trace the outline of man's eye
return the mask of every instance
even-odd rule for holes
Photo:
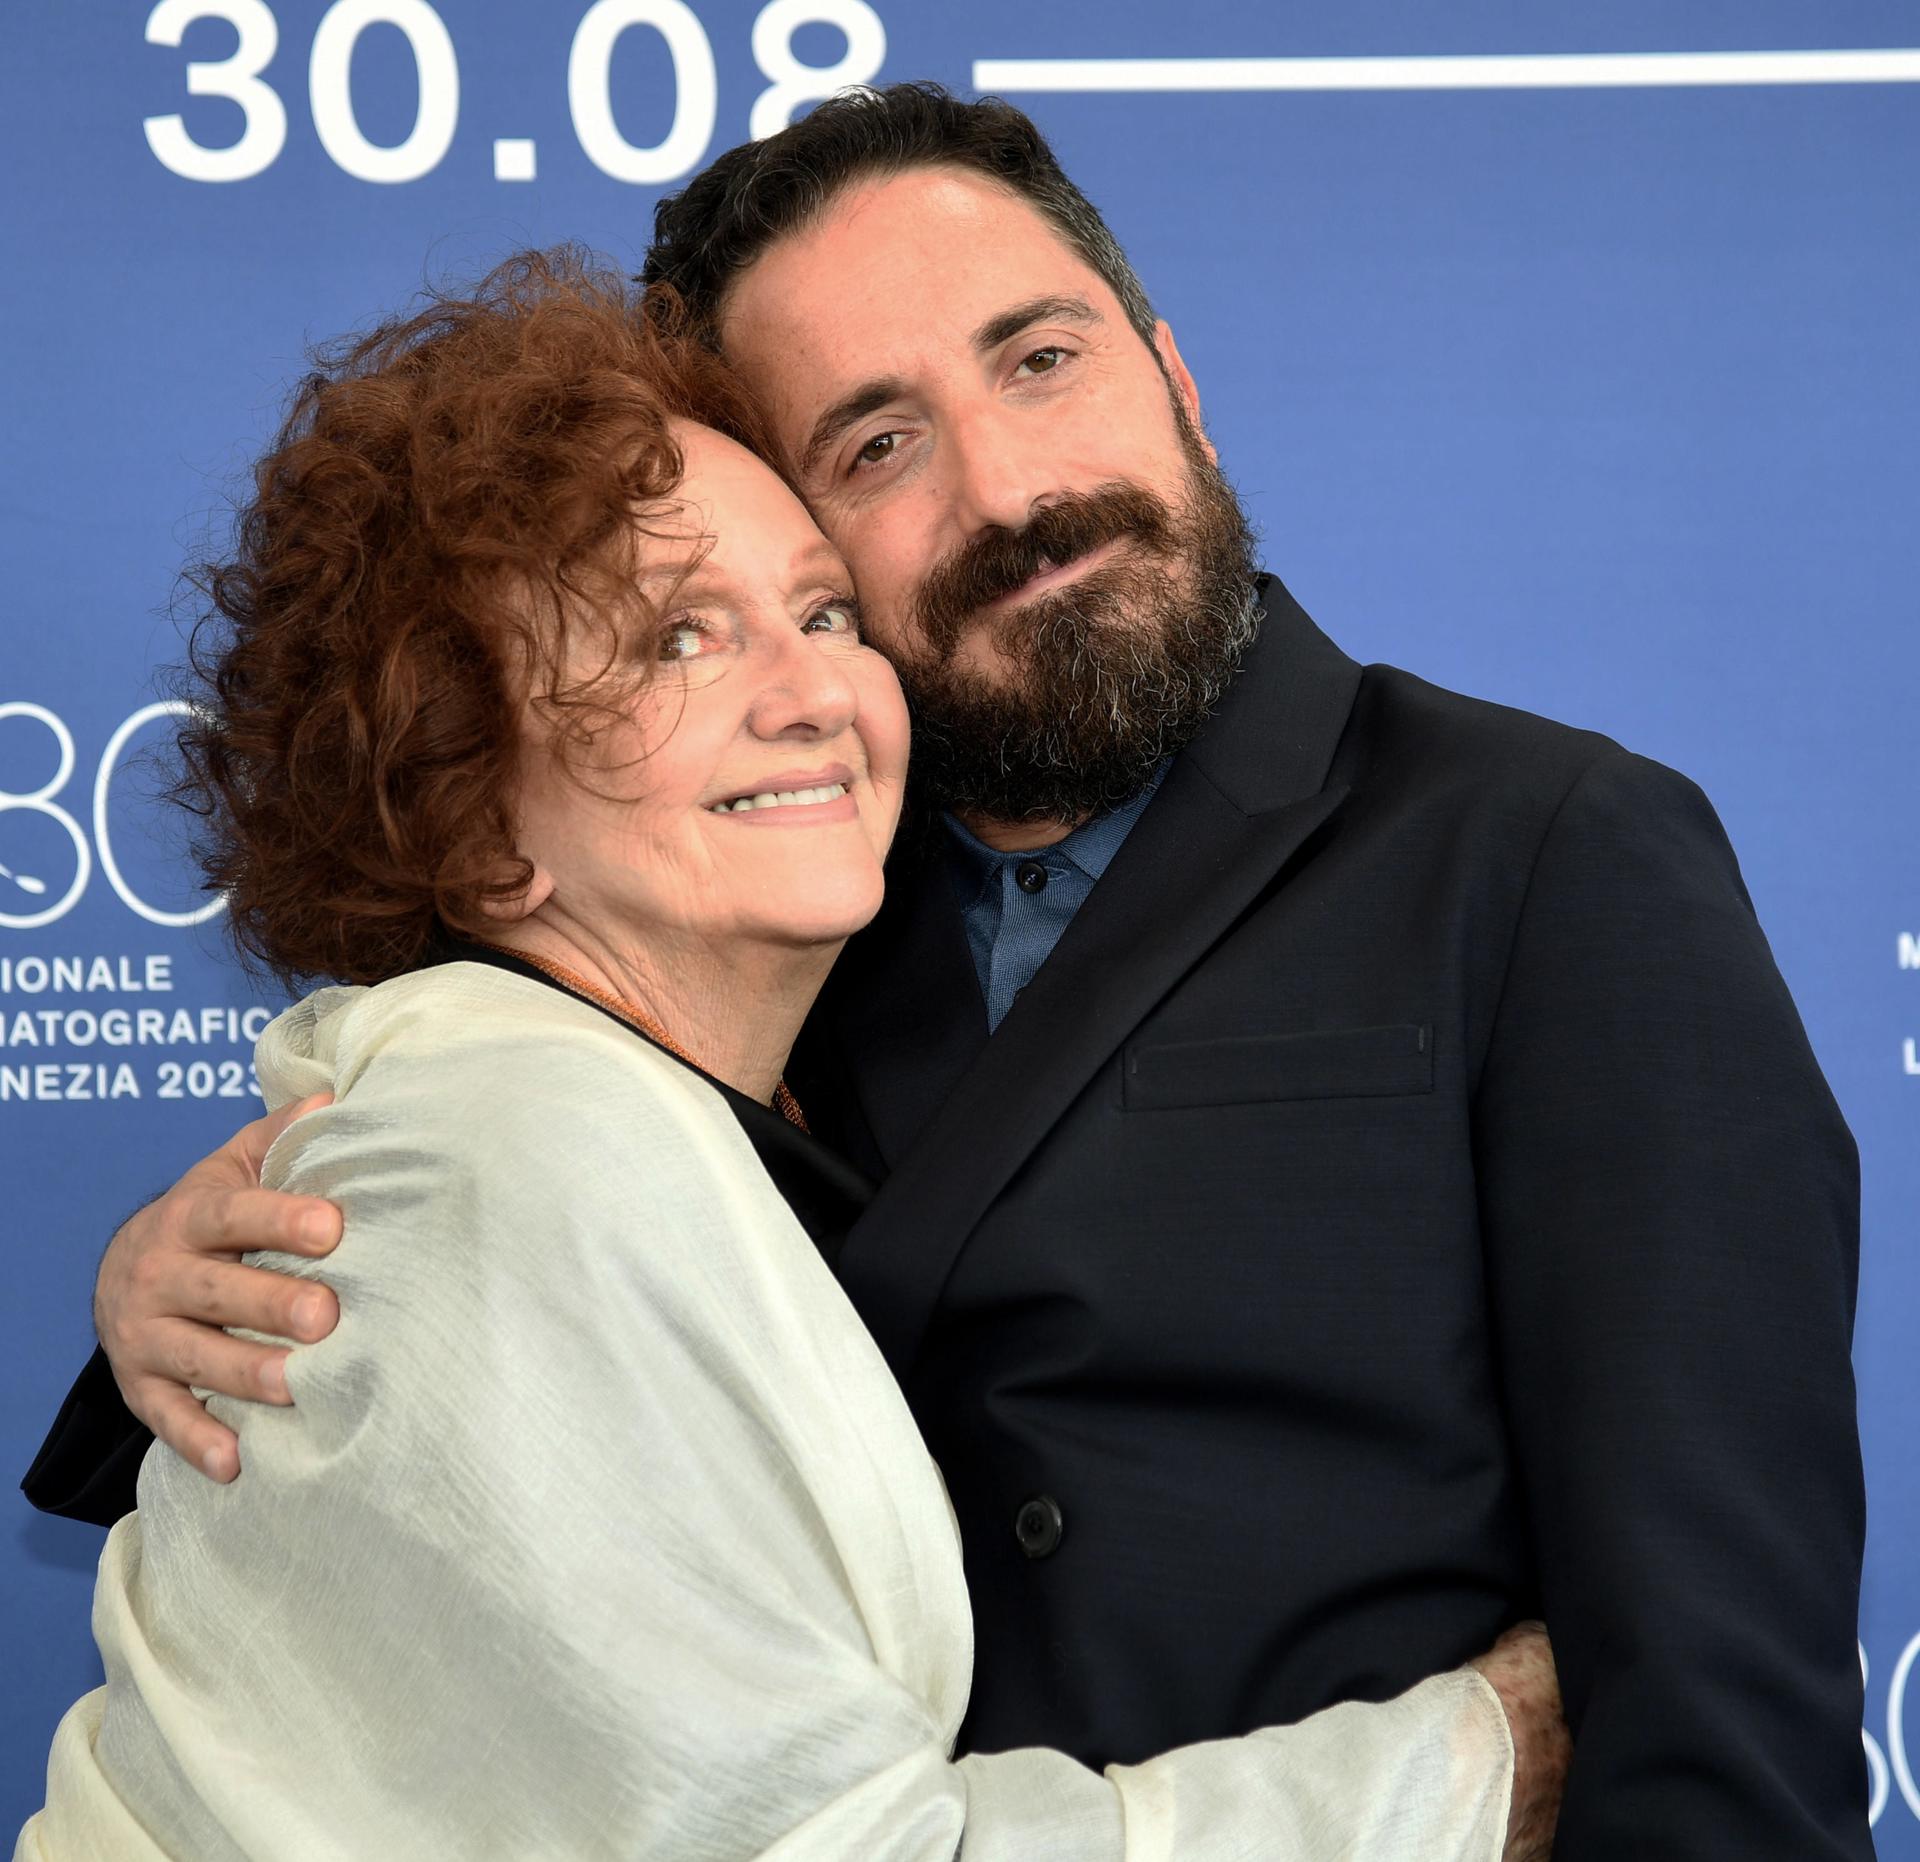
[[[899,435],[891,432],[876,435],[864,444],[855,455],[854,466],[875,465],[885,462],[897,449]]]
[[[1056,368],[1065,355],[1065,350],[1056,346],[1047,346],[1030,353],[1022,359],[1019,367],[1035,374],[1049,372]]]

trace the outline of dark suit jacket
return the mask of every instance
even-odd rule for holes
[[[949,1482],[964,1538],[979,1644],[966,1748],[1051,1744],[1099,1765],[1292,1719],[1342,1698],[1383,1698],[1476,1652],[1522,1614],[1549,1621],[1578,1748],[1556,1853],[1566,1861],[1870,1858],[1855,1629],[1864,1513],[1849,1351],[1857,1256],[1857,1163],[1710,808],[1691,783],[1606,741],[1347,660],[1272,581],[1264,638],[1216,717],[1182,756],[1079,915],[990,1042],[952,888],[938,859],[903,857],[882,916],[836,968],[789,1074],[817,1129],[883,1185],[838,1252],[841,1279],[898,1372]],[[42,1497],[99,1515],[129,1496],[75,1469],[127,1451],[94,1371],[68,1407],[69,1453],[40,1470]]]

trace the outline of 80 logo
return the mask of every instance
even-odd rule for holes
[[[62,830],[73,848],[73,875],[59,893],[41,873],[20,869],[6,859],[9,836],[0,824],[0,929],[31,930],[57,922],[70,912],[88,889],[97,856],[99,869],[122,902],[139,917],[157,926],[182,927],[203,923],[223,910],[226,902],[219,897],[191,910],[173,911],[154,906],[134,893],[114,852],[109,821],[111,786],[128,746],[137,733],[155,720],[188,712],[181,700],[156,701],[133,712],[114,729],[101,755],[92,786],[91,837],[60,799],[74,774],[77,758],[73,734],[61,716],[36,702],[17,700],[0,703],[0,725],[17,717],[42,726],[51,735],[55,761],[51,777],[38,787],[16,791],[0,789],[0,818],[23,813],[48,819]]]

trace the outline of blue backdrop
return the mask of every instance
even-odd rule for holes
[[[1033,111],[1128,247],[1199,379],[1211,429],[1294,592],[1349,651],[1606,732],[1699,778],[1722,809],[1773,944],[1865,1156],[1865,1231],[1857,1354],[1872,1517],[1861,1638],[1880,1854],[1920,1859],[1920,1685],[1920,1474],[1908,1442],[1920,1389],[1915,1211],[1920,1205],[1920,889],[1912,773],[1920,702],[1920,60],[1912,6],[1888,0],[1618,0],[1582,9],[1356,0],[1331,9],[1243,0],[972,0],[964,9],[886,0],[189,0],[73,6],[9,7],[0,77],[6,444],[0,455],[0,1163],[6,1204],[0,1471],[18,1474],[90,1344],[87,1297],[99,1247],[124,1213],[251,1115],[249,993],[195,896],[142,761],[167,734],[152,673],[180,652],[166,609],[173,576],[241,480],[308,342],[395,306],[426,276],[470,271],[514,246],[576,237],[638,264],[655,198],[716,152],[846,80],[922,76],[1004,90]],[[40,1518],[0,1491],[6,1688],[0,1690],[0,1833],[37,1805],[53,1722],[98,1676],[85,1621],[98,1532]],[[1154,67],[1084,64],[1111,59],[1267,61]]]

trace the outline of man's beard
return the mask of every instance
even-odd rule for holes
[[[913,784],[918,804],[1006,822],[1076,822],[1136,795],[1161,761],[1184,746],[1213,712],[1258,631],[1252,530],[1238,500],[1178,404],[1187,481],[1177,504],[1125,480],[1050,500],[1020,530],[990,529],[960,546],[930,572],[911,610],[917,644],[895,660],[914,719]],[[1009,610],[984,625],[985,641],[1002,664],[991,677],[956,660],[981,608],[1043,572],[1117,540],[1117,553],[1073,583]]]

